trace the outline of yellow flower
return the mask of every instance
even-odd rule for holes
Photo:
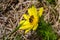
[[[23,14],[23,16],[25,19],[20,21],[20,24],[25,21],[25,23],[18,29],[25,30],[25,33],[29,32],[31,30],[36,30],[38,26],[39,17],[41,17],[43,12],[43,7],[40,8],[38,12],[35,6],[32,6],[32,7],[28,9],[28,16],[27,14]]]

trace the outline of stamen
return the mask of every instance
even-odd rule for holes
[[[29,19],[29,22],[32,23],[34,18],[33,14]]]

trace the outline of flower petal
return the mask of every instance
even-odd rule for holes
[[[29,28],[27,25],[26,25],[21,27],[18,29],[25,30]]]
[[[33,27],[33,30],[36,30],[38,26],[38,23],[37,25]]]
[[[27,20],[26,20],[23,25],[25,25],[29,24],[30,25],[29,21]]]
[[[33,5],[32,7],[28,9],[28,12],[30,16],[35,15],[37,15],[37,10]]]
[[[41,17],[44,9],[43,8],[42,6],[39,10],[39,16]]]
[[[18,23],[21,24],[26,20],[22,20]]]
[[[25,30],[31,27],[29,22],[27,21],[23,22],[25,23],[18,29]]]
[[[25,32],[25,34],[29,32],[31,29],[27,29]]]
[[[30,31],[33,27],[32,25],[31,27],[28,27],[30,28],[26,30],[25,33],[25,34]]]
[[[23,17],[28,20],[29,18],[29,16],[27,14],[23,14]]]

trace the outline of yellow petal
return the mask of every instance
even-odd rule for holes
[[[30,25],[28,21],[25,21],[25,22],[19,29],[25,30],[26,29],[30,28]]]
[[[18,29],[25,30],[29,28],[30,27],[26,25],[21,27]]]
[[[27,33],[32,29],[29,29],[25,31],[25,35]]]
[[[30,16],[35,15],[37,15],[37,10],[33,5],[32,7],[28,9],[28,12]]]
[[[28,11],[28,12],[31,17],[32,13],[32,8],[29,8]]]
[[[38,26],[38,23],[37,25],[33,27],[33,30],[36,30]]]
[[[18,23],[21,24],[26,20],[22,20]]]
[[[23,14],[23,17],[28,20],[29,18],[29,16],[27,14]]]
[[[42,6],[39,10],[39,16],[41,17],[44,9],[43,8]]]
[[[25,34],[29,32],[33,27],[32,25],[31,27],[28,27],[30,28],[26,30],[25,33]]]
[[[25,25],[29,24],[30,25],[29,21],[27,20],[26,20],[23,25]]]

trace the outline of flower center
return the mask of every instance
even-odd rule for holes
[[[29,22],[32,23],[34,18],[33,14],[29,19]]]

